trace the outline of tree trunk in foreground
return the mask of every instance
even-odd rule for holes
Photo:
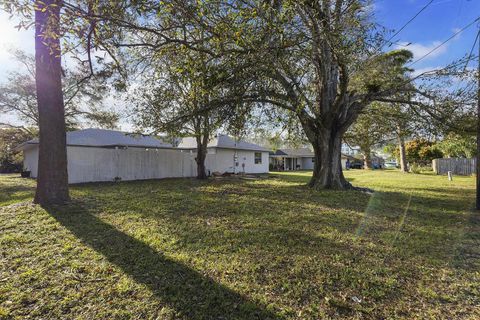
[[[400,169],[402,173],[408,173],[408,169],[407,165],[406,154],[405,143],[403,138],[400,134],[398,137],[399,147]]]
[[[341,151],[342,137],[341,133],[333,130],[330,131],[326,130],[320,134],[309,134],[309,139],[313,146],[315,159],[313,175],[308,185],[315,189],[337,189],[341,190],[354,188],[344,177],[341,162]]]
[[[209,137],[206,133],[203,137],[197,137],[197,155],[196,159],[197,167],[197,179],[207,179],[208,177],[206,170],[205,162],[207,154],[207,148]]]
[[[61,0],[44,0],[35,2],[35,36],[36,86],[39,120],[39,154],[37,184],[34,202],[43,205],[63,203],[70,200],[68,185],[65,114],[61,79],[61,56],[59,30]]]

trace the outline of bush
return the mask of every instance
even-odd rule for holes
[[[415,163],[410,166],[410,172],[415,174],[419,174],[421,173],[421,169],[420,165],[419,165]]]
[[[33,134],[20,129],[12,128],[0,128],[0,173],[16,173],[22,171],[23,163],[23,157],[21,152],[14,151],[15,147],[24,142],[34,137]]]
[[[420,165],[415,163],[410,166],[410,172],[415,174],[419,174],[423,172],[429,172],[433,171],[433,168],[429,165]]]

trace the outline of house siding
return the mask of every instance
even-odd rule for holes
[[[30,171],[31,173],[30,172],[31,177],[36,178],[38,173],[38,146],[34,146],[28,148],[23,151],[24,159],[23,166],[25,171]]]
[[[301,169],[306,170],[313,170],[314,166],[313,157],[304,157],[306,158],[302,158],[301,165]]]
[[[269,159],[268,152],[264,151],[258,151],[241,150],[217,148],[211,148],[207,155],[206,166],[210,173],[217,172],[223,173],[227,172],[234,173],[252,173],[250,174],[268,173],[269,169]],[[259,164],[255,164],[255,152],[260,152],[262,155],[262,162]],[[237,155],[237,163],[235,163],[235,155]]]

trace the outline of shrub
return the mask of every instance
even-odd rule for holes
[[[419,174],[421,173],[421,169],[420,165],[419,165],[415,163],[410,166],[410,172],[415,174]]]

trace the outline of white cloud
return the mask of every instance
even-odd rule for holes
[[[456,34],[454,38],[454,40],[459,40],[461,37],[462,33],[462,29],[457,27],[458,28],[453,28],[452,31],[453,34]]]
[[[427,45],[424,45],[420,43],[416,43],[400,42],[394,49],[406,49],[412,52],[414,56],[414,60],[418,59],[424,56],[429,53],[431,53],[425,59],[425,60],[434,58],[439,56],[446,52],[448,48],[448,43],[442,46],[432,52],[430,52],[442,43],[439,41],[434,41]]]
[[[436,66],[438,67],[427,67],[416,69],[412,72],[412,76],[416,77],[423,74],[429,73],[433,73],[435,71],[440,70],[444,67]]]

